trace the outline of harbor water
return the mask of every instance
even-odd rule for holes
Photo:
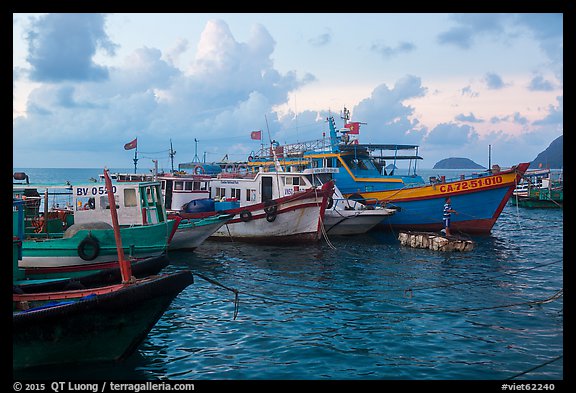
[[[563,250],[563,209],[526,209],[507,204],[490,235],[474,237],[475,247],[471,252],[443,252],[399,246],[398,233],[379,231],[348,237],[328,237],[315,244],[284,246],[246,244],[229,240],[207,241],[193,252],[170,252],[167,272],[189,269],[196,274],[194,282],[178,296],[133,356],[121,363],[43,368],[16,373],[14,379],[167,380],[460,380],[560,381],[564,379]],[[102,172],[98,169],[14,169],[28,173],[32,182],[64,181],[85,182]]]

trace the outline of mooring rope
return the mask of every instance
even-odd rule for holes
[[[527,370],[510,377],[506,379],[508,380],[513,379],[531,372],[545,366],[557,361],[563,358],[563,354],[562,354],[541,364],[531,368]]]
[[[319,218],[321,230],[321,233],[326,242],[330,248],[335,250],[336,248],[331,242],[329,239],[327,232],[326,234],[325,226],[323,220],[322,214],[319,213]],[[318,188],[314,188],[316,204],[318,207]],[[321,209],[321,204],[320,206],[320,211]]]
[[[235,289],[222,284],[219,282],[204,275],[200,273],[194,272],[193,274],[198,276],[199,277],[212,284],[219,286],[232,292],[235,294],[234,305],[234,310],[233,319],[235,320],[238,314],[239,310],[239,291]]]

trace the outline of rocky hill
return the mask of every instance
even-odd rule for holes
[[[469,159],[465,158],[457,158],[451,157],[453,158],[449,158],[441,160],[434,165],[433,169],[487,169],[480,165]]]
[[[563,168],[563,134],[557,138],[542,152],[531,162],[530,167],[531,169],[535,169],[540,167],[545,168],[555,169],[559,169]]]

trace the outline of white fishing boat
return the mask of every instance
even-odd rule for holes
[[[210,197],[216,201],[221,200],[238,203],[239,207],[225,210],[224,213],[235,214],[234,218],[214,233],[212,237],[227,238],[244,241],[284,243],[315,241],[320,239],[324,230],[325,211],[334,190],[333,181],[320,186],[313,186],[303,173],[281,172],[276,173],[262,172],[253,173],[241,172],[225,172],[218,175],[210,180]],[[214,212],[182,213],[178,214],[183,218],[195,218],[213,214]]]

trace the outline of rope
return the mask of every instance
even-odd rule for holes
[[[323,305],[313,306],[303,303],[289,300],[285,300],[251,293],[243,292],[245,295],[261,299],[265,301],[271,301],[277,303],[289,304],[314,309],[335,311],[344,312],[342,311],[350,312],[376,314],[431,314],[454,313],[464,313],[518,307],[521,306],[531,306],[541,304],[549,303],[562,297],[563,289],[561,289],[548,298],[541,300],[520,302],[500,305],[484,307],[470,307],[450,309],[439,309],[429,308],[385,311],[379,310],[377,311],[343,307],[338,307],[330,305]]]
[[[331,242],[329,239],[325,229],[325,225],[324,224],[322,215],[319,215],[319,216],[321,231],[323,237],[330,248],[335,250],[336,248]],[[318,189],[316,188],[314,189],[315,195],[316,204],[318,207]]]
[[[508,378],[507,377],[508,380],[513,379],[526,374],[540,368],[557,361],[563,358],[563,354],[562,354],[537,366],[531,368],[525,371]]]
[[[486,281],[488,282],[503,276],[511,276],[528,271],[533,270],[563,262],[563,260],[561,259],[556,261],[545,263],[530,267],[518,269],[493,276],[485,278],[477,278],[463,281],[447,283],[442,285],[422,286],[414,287],[407,289],[403,288],[385,289],[377,292],[377,293],[388,292],[402,292],[411,291],[409,292],[433,289],[452,287]],[[260,279],[252,277],[253,280],[257,281],[270,283],[275,286],[284,286],[296,288],[316,290],[323,289],[321,288],[305,285],[294,285],[282,282],[272,282],[267,279]],[[344,289],[330,288],[330,292],[347,293],[357,293],[361,292],[360,289]],[[238,278],[245,278],[245,276],[235,274],[229,271],[229,274]],[[372,290],[368,290],[372,293],[376,292]]]
[[[226,286],[222,284],[217,281],[210,278],[200,273],[195,272],[194,274],[208,282],[215,285],[219,286],[232,292],[235,294],[234,305],[234,310],[233,319],[235,320],[238,314],[239,310],[239,291],[235,289]]]

